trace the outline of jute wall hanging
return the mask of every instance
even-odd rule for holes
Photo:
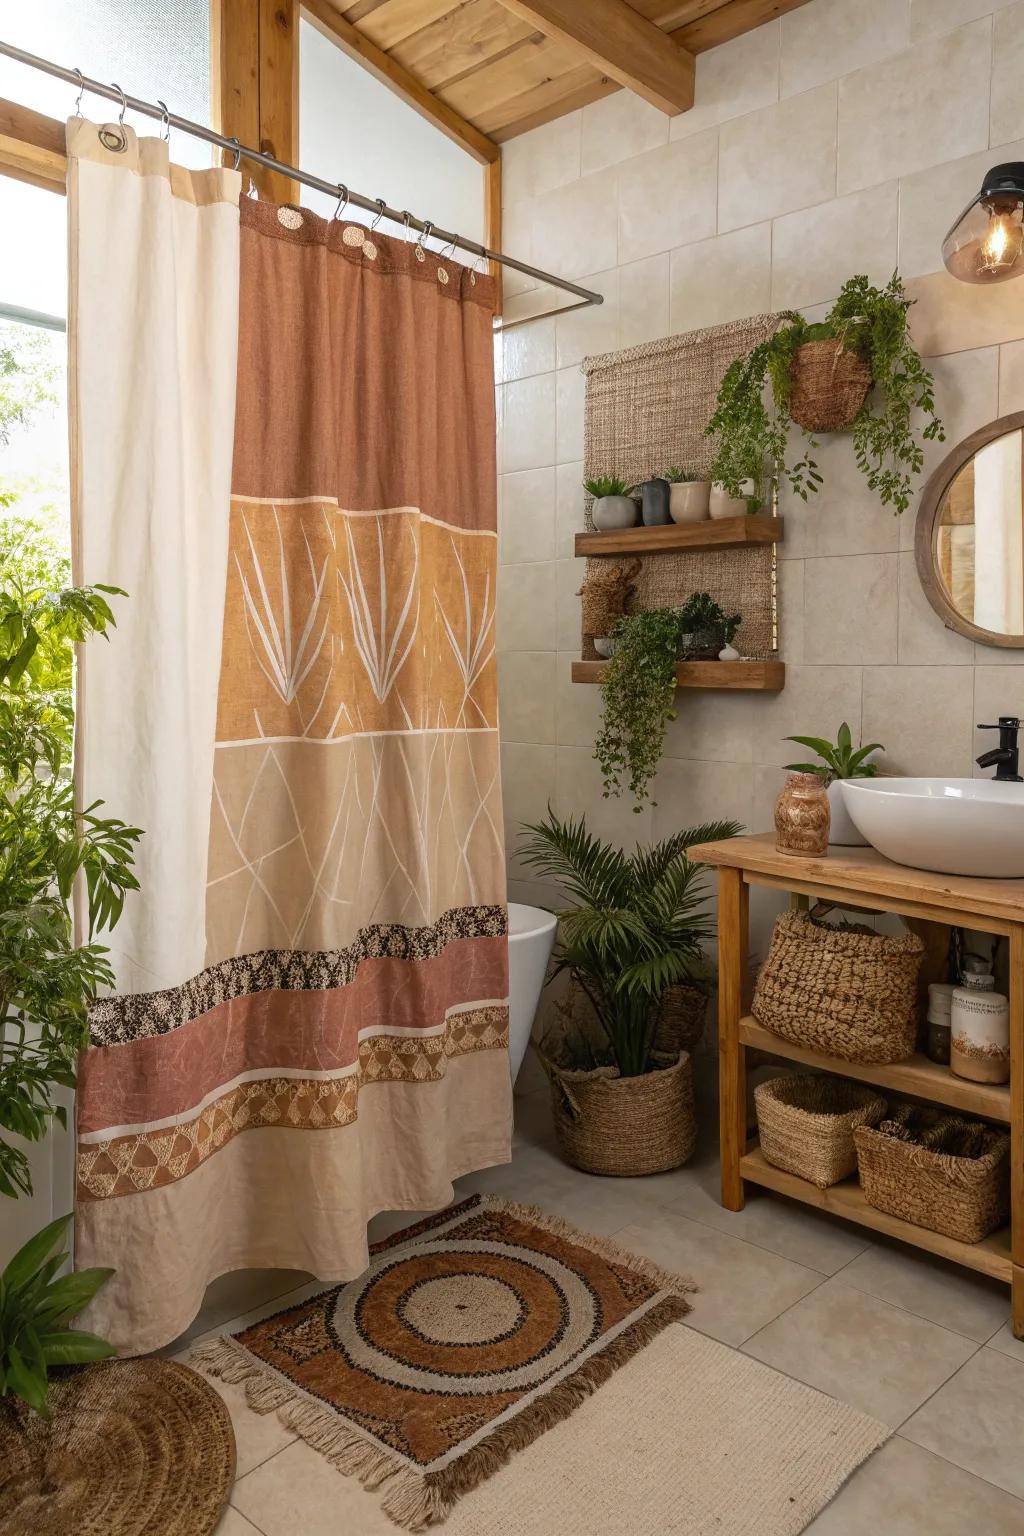
[[[775,333],[779,316],[760,315],[584,360],[585,384],[584,476],[616,475],[633,484],[676,464],[706,473],[713,459],[713,442],[704,432],[713,411],[720,383],[729,364]],[[714,552],[664,552],[641,556],[630,611],[680,606],[693,591],[708,591],[728,613],[740,612],[743,620],[735,642],[744,656],[766,660],[776,651],[774,550],[772,545]],[[584,620],[581,655],[584,660],[596,659],[597,654]],[[608,556],[587,558],[587,580],[606,563]],[[585,526],[592,530],[591,497],[586,497]]]

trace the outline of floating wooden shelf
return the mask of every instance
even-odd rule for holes
[[[778,692],[783,689],[785,682],[785,666],[783,662],[770,660],[716,661],[681,662],[677,664],[676,673],[677,686],[687,688]],[[572,665],[572,682],[595,684],[600,683],[607,663],[603,661],[574,661]]]
[[[805,1180],[769,1164],[756,1146],[740,1159],[740,1172],[743,1179],[855,1222],[1006,1282],[1013,1276],[1009,1228],[1001,1229],[976,1244],[968,1244],[884,1213],[869,1204],[859,1184],[854,1179],[823,1190]]]
[[[740,1020],[739,1035],[743,1044],[778,1057],[930,1101],[942,1103],[966,1112],[1010,1124],[1010,1093],[1008,1085],[981,1084],[962,1079],[951,1073],[948,1067],[935,1063],[920,1053],[893,1065],[865,1064],[847,1061],[789,1043],[758,1024],[754,1019],[748,1017]]]
[[[613,531],[578,532],[575,537],[575,555],[580,556],[635,554],[671,551],[709,551],[782,542],[784,521],[780,516],[746,515],[727,519],[707,519],[697,523],[682,525],[641,526]]]

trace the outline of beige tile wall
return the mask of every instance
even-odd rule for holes
[[[883,281],[898,263],[920,297],[920,331],[930,349],[948,442],[928,447],[929,470],[953,442],[998,414],[1024,406],[1024,283],[988,292],[938,277],[940,238],[991,162],[1024,156],[1024,0],[814,0],[797,11],[698,58],[695,108],[671,121],[624,91],[505,145],[506,248],[601,289],[603,307],[509,331],[498,358],[501,447],[499,642],[506,817],[511,848],[520,821],[541,815],[548,801],[619,840],[645,839],[708,816],[733,816],[764,829],[791,749],[781,739],[791,732],[830,734],[842,720],[888,744],[887,762],[898,771],[970,774],[981,743],[974,722],[1024,710],[1024,652],[989,651],[945,630],[923,597],[912,558],[914,510],[898,521],[868,495],[845,440],[827,440],[819,454],[827,485],[814,504],[788,501],[780,578],[782,648],[788,685],[780,696],[680,695],[656,788],[657,807],[636,816],[627,801],[604,800],[591,749],[601,709],[599,691],[569,681],[579,642],[579,589],[584,563],[573,558],[573,534],[582,524],[582,357],[770,308],[820,306],[856,270]],[[512,304],[543,310],[553,297],[512,275],[507,286]],[[511,890],[520,900],[541,895],[510,855]],[[754,904],[761,926],[771,917],[772,899]]]

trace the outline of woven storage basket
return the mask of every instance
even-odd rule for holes
[[[707,997],[699,987],[680,982],[668,988],[664,994],[658,1011],[653,1044],[653,1053],[675,1057],[683,1050],[693,1052],[701,1040],[705,1024]]]
[[[857,1156],[852,1133],[860,1125],[876,1125],[886,1111],[886,1103],[870,1089],[838,1077],[803,1075],[777,1077],[757,1085],[754,1092],[761,1151],[769,1162],[824,1189],[843,1180],[856,1171]]]
[[[982,1124],[914,1105],[894,1105],[891,1117],[876,1128],[861,1126],[854,1133],[861,1182],[867,1203],[891,1215],[969,1244],[980,1240],[1007,1220],[1009,1212],[1009,1135]],[[968,1147],[973,1155],[961,1155]]]
[[[680,1166],[692,1155],[697,1140],[694,1113],[692,1060],[685,1051],[671,1064],[640,1076],[621,1078],[616,1068],[605,1067],[589,1072],[566,1071],[547,1061],[557,1142],[565,1159],[578,1169],[597,1174],[625,1177],[652,1174]]]
[[[850,1061],[885,1064],[905,1059],[914,1053],[917,1027],[916,982],[925,947],[915,934],[892,936],[845,931],[814,922],[806,912],[787,912],[777,918],[768,955],[757,978],[752,1010],[757,1021],[782,1039]]]
[[[829,339],[805,343],[797,349],[792,363],[789,414],[794,422],[811,432],[835,432],[849,427],[862,406],[872,381],[870,369],[857,355],[846,348],[840,340]]]

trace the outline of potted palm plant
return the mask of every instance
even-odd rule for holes
[[[857,778],[872,778],[878,775],[878,766],[872,759],[873,753],[884,750],[880,743],[874,742],[854,748],[849,724],[844,721],[839,728],[835,745],[825,739],[812,736],[791,736],[784,739],[808,748],[816,754],[818,762],[788,764],[786,770],[817,775],[826,787],[830,804],[830,827],[829,844],[835,846],[867,846],[867,841],[859,832],[848,812],[841,788],[841,780]]]
[[[527,866],[563,887],[571,904],[560,912],[552,976],[567,973],[587,1000],[598,1032],[596,1044],[589,1043],[585,1027],[570,1019],[560,1039],[541,1052],[549,1076],[557,1137],[565,1159],[585,1171],[621,1176],[647,1174],[679,1166],[691,1155],[695,1141],[691,1052],[676,1045],[670,1054],[659,1053],[659,1025],[674,989],[684,988],[703,973],[703,944],[714,935],[704,867],[689,862],[689,847],[739,834],[740,824],[728,820],[681,830],[651,847],[638,847],[629,855],[589,833],[584,819],[561,821],[549,807],[546,819],[525,829],[528,835],[518,853]]]

